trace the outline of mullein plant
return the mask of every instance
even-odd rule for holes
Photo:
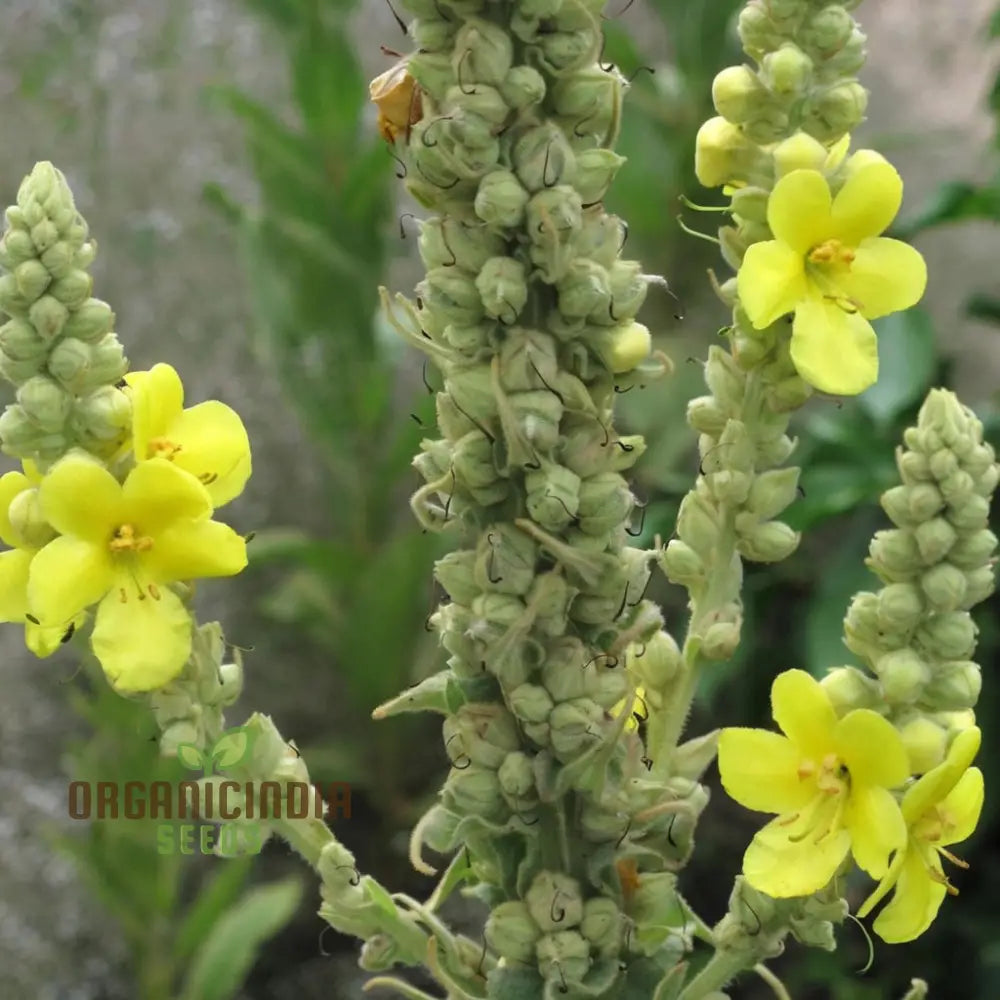
[[[908,941],[927,928],[951,887],[941,861],[974,829],[983,797],[973,708],[980,685],[970,608],[992,591],[994,538],[985,525],[999,470],[977,419],[946,390],[932,392],[897,458],[903,483],[882,498],[895,529],[876,535],[869,560],[884,588],[856,596],[845,619],[845,641],[868,668],[836,667],[821,681],[792,668],[773,680],[774,732],[734,728],[681,741],[700,673],[732,655],[740,639],[742,563],[785,559],[800,540],[778,517],[797,495],[788,419],[814,392],[856,395],[877,379],[876,335],[867,320],[911,305],[922,295],[926,271],[917,252],[881,235],[897,212],[903,187],[895,170],[872,150],[847,155],[848,136],[864,115],[865,92],[856,80],[865,40],[845,5],[751,0],[738,21],[750,65],[722,71],[712,91],[719,114],[698,133],[697,176],[730,197],[719,243],[736,276],[715,287],[734,315],[705,363],[708,394],[691,402],[688,422],[700,436],[701,468],[667,547],[644,551],[625,545],[638,504],[625,477],[645,445],[613,429],[614,393],[670,370],[636,315],[655,278],[621,255],[627,227],[601,203],[622,161],[612,150],[627,82],[601,59],[601,3],[584,0],[405,0],[417,49],[372,83],[381,132],[399,154],[409,191],[426,211],[418,243],[427,272],[414,301],[382,293],[388,318],[439,369],[438,438],[425,440],[414,464],[425,482],[411,501],[420,524],[458,541],[433,571],[450,598],[428,620],[449,655],[446,668],[375,710],[376,719],[424,709],[440,713],[450,770],[439,798],[413,829],[410,858],[422,874],[437,875],[427,851],[450,859],[426,902],[390,892],[359,869],[320,816],[268,821],[319,873],[325,921],[364,940],[360,962],[370,972],[419,965],[454,1000],[584,997],[703,1000],[749,969],[787,995],[763,962],[781,952],[787,937],[830,950],[849,905],[842,897],[854,864],[874,880],[862,916],[893,894],[873,925],[885,941]],[[3,372],[20,388],[0,423],[5,450],[27,464],[4,478],[3,616],[29,625],[28,645],[44,654],[97,605],[91,645],[117,690],[150,700],[166,752],[216,739],[241,680],[217,624],[196,626],[189,610],[190,578],[237,573],[244,542],[211,515],[242,488],[251,464],[242,425],[221,403],[184,409],[179,379],[166,365],[127,377],[107,307],[88,298],[91,245],[60,174],[42,164],[25,183],[2,244]],[[748,808],[777,816],[753,838],[723,919],[712,928],[687,905],[677,884],[709,795],[700,779],[717,754],[724,788]],[[248,781],[308,781],[307,765],[264,715],[249,719],[252,752],[236,776]],[[679,646],[644,593],[655,565],[689,592],[690,624]],[[481,941],[451,931],[440,908],[458,888],[490,910]],[[371,980],[415,999],[430,995],[389,974]],[[696,940],[711,952],[689,960]]]

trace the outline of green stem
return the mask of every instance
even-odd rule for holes
[[[755,958],[744,953],[732,951],[717,951],[700,972],[682,991],[678,1000],[702,1000],[723,987],[737,975],[752,967],[755,962]]]

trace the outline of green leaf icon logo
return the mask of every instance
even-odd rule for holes
[[[245,727],[237,727],[223,733],[213,748],[211,754],[211,761],[218,770],[230,768],[239,764],[249,756],[251,745],[250,735]]]
[[[194,770],[203,770],[209,762],[198,745],[191,743],[179,743],[177,746],[177,757],[186,768]]]

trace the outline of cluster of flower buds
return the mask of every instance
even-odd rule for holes
[[[4,453],[34,461],[43,469],[76,445],[104,459],[115,453],[127,435],[131,417],[128,397],[116,386],[128,367],[118,337],[113,333],[114,315],[107,303],[91,297],[92,279],[87,270],[97,252],[63,175],[51,163],[38,164],[18,189],[17,204],[6,211],[8,227],[0,242],[0,265],[9,272],[0,277],[0,310],[11,318],[0,328],[0,374],[17,387],[16,403],[7,407],[0,417],[0,439]]]
[[[978,631],[968,611],[994,591],[997,538],[988,526],[990,499],[1000,478],[993,448],[984,441],[981,422],[949,390],[933,389],[921,409],[917,425],[907,431],[896,461],[903,484],[884,492],[880,502],[896,528],[875,533],[868,563],[884,585],[877,593],[863,592],[854,597],[844,622],[846,644],[872,670],[873,677],[851,666],[834,669],[822,682],[840,712],[859,707],[888,707],[891,721],[898,727],[916,773],[923,773],[940,764],[955,733],[974,724],[974,709],[981,687],[980,667],[973,659]]]
[[[651,351],[650,331],[635,319],[654,278],[620,255],[628,227],[601,203],[623,159],[612,151],[626,82],[615,68],[601,65],[600,1],[517,0],[501,10],[483,0],[403,0],[416,19],[409,29],[420,50],[372,85],[384,136],[395,140],[413,197],[436,214],[420,223],[419,251],[426,270],[415,301],[384,301],[401,335],[431,358],[444,379],[436,400],[440,439],[424,441],[414,464],[426,483],[411,499],[414,513],[427,530],[455,529],[463,547],[438,560],[434,574],[450,599],[428,619],[450,656],[447,669],[379,709],[376,717],[428,707],[444,713],[444,747],[453,765],[440,799],[415,829],[411,857],[425,871],[424,846],[447,854],[466,844],[479,895],[493,907],[485,939],[497,966],[490,973],[490,996],[512,997],[528,976],[540,990],[586,984],[595,994],[630,975],[633,962],[652,962],[661,975],[678,959],[679,930],[646,931],[649,892],[684,863],[706,794],[694,777],[654,781],[632,715],[643,710],[630,663],[660,656],[661,612],[644,598],[656,553],[625,547],[637,504],[625,475],[645,449],[641,437],[618,437],[612,426],[615,391],[663,373],[670,362]]]

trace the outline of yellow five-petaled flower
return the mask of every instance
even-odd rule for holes
[[[776,677],[771,691],[773,717],[785,735],[757,729],[727,728],[720,735],[718,758],[723,787],[735,800],[750,809],[780,814],[756,834],[744,857],[744,876],[754,888],[778,898],[808,895],[827,885],[850,851],[861,868],[877,879],[886,874],[890,854],[906,842],[906,827],[898,804],[889,789],[902,785],[909,776],[908,758],[900,737],[888,721],[869,709],[853,710],[839,720],[821,684],[803,670],[789,670]]]
[[[897,215],[902,199],[902,182],[895,168],[871,151],[861,151],[847,160],[847,179],[834,198],[825,175],[814,168],[793,170],[778,181],[768,200],[767,220],[775,239],[752,244],[747,250],[737,276],[739,298],[753,327],[761,330],[787,314],[794,314],[790,357],[802,378],[822,391],[840,395],[856,395],[874,383],[879,375],[876,335],[868,320],[913,306],[924,293],[927,275],[925,261],[915,249],[900,241],[880,236]]]
[[[137,463],[121,485],[101,464],[81,453],[70,453],[50,470],[39,485],[41,506],[46,520],[61,535],[39,549],[31,561],[27,581],[27,611],[45,627],[63,628],[84,609],[98,603],[91,645],[114,687],[124,691],[152,690],[166,684],[181,671],[190,654],[192,622],[189,613],[169,584],[199,577],[227,576],[239,572],[247,563],[244,539],[229,527],[211,519],[213,504],[206,489],[195,477],[160,457]]]
[[[977,824],[984,800],[984,785],[982,771],[970,765],[980,747],[980,729],[973,727],[959,733],[952,743],[945,761],[915,782],[904,796],[901,809],[909,831],[906,847],[897,853],[889,870],[873,893],[859,910],[859,917],[867,916],[891,890],[895,890],[893,897],[874,922],[874,930],[888,943],[902,943],[915,939],[931,925],[947,893],[958,894],[944,874],[941,857],[961,867],[968,866],[946,849],[968,838]]]
[[[232,408],[216,400],[209,400],[188,408],[183,408],[184,392],[180,377],[170,365],[159,363],[149,370],[128,373],[126,381],[133,405],[132,449],[137,461],[160,457],[170,461],[196,477],[206,488],[215,508],[221,507],[241,493],[251,473],[251,454],[248,436],[240,417]]]

